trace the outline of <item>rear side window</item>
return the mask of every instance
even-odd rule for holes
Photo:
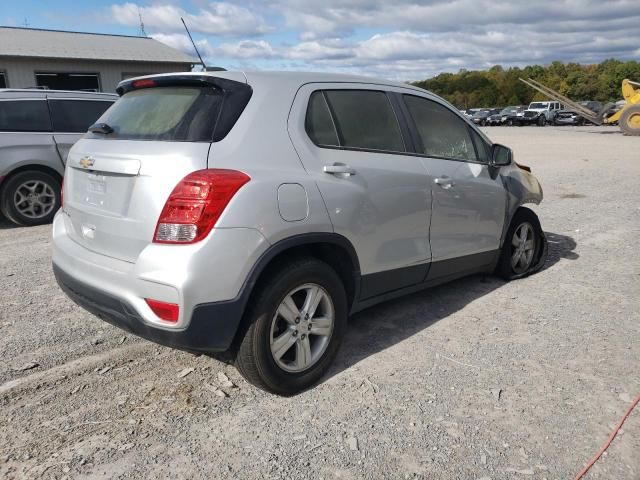
[[[477,161],[476,155],[467,124],[454,113],[445,107],[431,100],[411,95],[403,95],[404,101],[415,124],[422,144],[418,146],[418,152],[430,156],[448,159]]]
[[[134,90],[125,94],[107,111],[96,121],[107,124],[115,131],[104,138],[140,140],[157,140],[199,142],[203,141],[211,142],[222,102],[222,93],[212,88],[188,87],[157,87]]]
[[[50,99],[49,101],[53,130],[57,132],[82,133],[86,132],[89,126],[96,123],[97,119],[114,103],[108,101],[68,100]]]
[[[340,146],[344,147],[388,151],[404,152],[405,148],[398,122],[387,95],[380,91],[356,90],[328,90],[324,92],[333,116],[333,119],[339,135]]]
[[[313,93],[310,98],[305,121],[305,127],[308,134],[311,139],[315,144],[325,146],[338,146],[339,142],[336,130],[326,101],[322,92],[318,91]]]
[[[45,100],[12,100],[8,101],[0,101],[0,131],[42,132],[51,131],[51,125],[48,108]]]

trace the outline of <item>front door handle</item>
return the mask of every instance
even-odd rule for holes
[[[330,174],[342,174],[348,176],[357,174],[355,170],[347,165],[343,164],[337,164],[323,166],[323,172]]]
[[[455,184],[451,179],[452,178],[445,176],[441,176],[443,177],[436,178],[434,179],[434,183],[435,183],[444,189],[449,189],[456,185]]]

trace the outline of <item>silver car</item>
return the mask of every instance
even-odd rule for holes
[[[492,142],[450,104],[423,89],[367,78],[327,74],[259,72],[212,72],[150,76],[124,81],[117,87],[120,98],[70,151],[66,167],[64,202],[53,223],[53,266],[59,285],[75,302],[109,323],[161,344],[196,352],[230,351],[240,372],[254,385],[287,396],[317,383],[336,355],[349,315],[383,301],[477,272],[495,272],[508,280],[526,276],[543,266],[547,244],[537,216],[522,204],[542,201],[542,189],[528,168],[514,163],[510,149]]]
[[[104,112],[109,107],[118,99],[117,95],[83,92],[75,92],[29,89],[0,89],[0,213],[13,222],[22,225],[34,225],[51,222],[60,205],[60,190],[66,157],[70,148]]]

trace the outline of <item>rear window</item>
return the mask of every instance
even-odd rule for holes
[[[212,88],[188,87],[157,87],[131,91],[122,96],[97,122],[108,124],[114,131],[104,138],[139,140],[155,140],[201,142],[211,142],[216,122],[222,103],[222,96],[220,92]]]
[[[312,141],[318,145],[331,146],[339,146],[339,142],[333,121],[325,99],[322,92],[318,91],[313,93],[310,99],[305,122],[306,130]]]
[[[0,131],[40,132],[51,131],[51,125],[47,105],[45,100],[12,100],[8,101],[0,101]]]
[[[404,144],[398,122],[387,95],[380,91],[352,90],[326,90],[325,94],[338,132],[340,136],[340,146],[345,147],[399,152],[405,150]]]
[[[95,123],[96,121],[113,103],[109,101],[69,100],[49,99],[53,129],[55,132],[82,133],[87,131],[88,127]]]

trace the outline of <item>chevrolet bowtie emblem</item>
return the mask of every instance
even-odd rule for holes
[[[89,168],[93,166],[95,162],[94,159],[89,156],[85,156],[87,157],[84,157],[79,160],[79,164],[85,169]]]

